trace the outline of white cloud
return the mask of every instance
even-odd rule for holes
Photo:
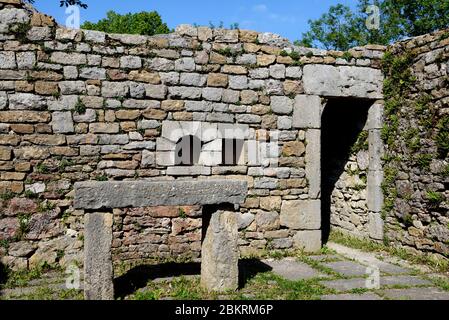
[[[253,6],[252,9],[254,12],[258,12],[261,13],[266,12],[268,11],[268,7],[264,4],[260,4]]]

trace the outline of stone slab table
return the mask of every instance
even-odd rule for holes
[[[113,217],[112,213],[95,212],[102,209],[110,210],[116,208],[161,206],[196,205],[214,205],[218,208],[225,204],[243,204],[247,194],[247,182],[235,180],[197,180],[193,181],[120,181],[100,182],[92,181],[75,183],[74,208],[85,210],[84,275],[85,279],[84,294],[86,300],[109,300],[114,299],[113,270],[111,250]],[[235,212],[218,209],[211,213],[204,237],[202,248],[201,273],[201,284],[206,290],[219,292],[238,289],[238,224]]]

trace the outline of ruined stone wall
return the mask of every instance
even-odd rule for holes
[[[355,236],[369,238],[369,226],[368,228],[369,219],[367,203],[367,171],[369,162],[368,143],[368,133],[366,130],[360,135],[358,148],[351,150],[347,161],[343,162],[344,169],[342,173],[336,171],[336,182],[331,197],[331,209],[330,222],[333,229],[337,229],[344,232],[347,232]]]
[[[384,68],[387,75],[385,90],[385,113],[386,123],[382,132],[386,147],[384,170],[385,178],[383,187],[385,195],[384,216],[386,220],[386,241],[393,244],[403,246],[415,251],[433,253],[447,258],[449,254],[449,87],[449,30],[419,37],[392,45],[384,59]]]
[[[2,0],[0,4],[0,213],[0,254],[2,263],[17,268],[34,266],[42,262],[66,264],[73,261],[82,262],[84,212],[73,208],[73,183],[87,180],[194,179],[225,178],[247,180],[249,188],[248,199],[240,208],[240,245],[242,254],[267,248],[284,249],[296,247],[316,250],[321,243],[320,220],[319,145],[320,111],[322,99],[328,96],[354,96],[372,99],[380,99],[379,70],[383,47],[374,46],[353,49],[346,53],[296,47],[278,36],[241,30],[228,30],[180,26],[174,34],[150,37],[134,35],[115,35],[92,31],[68,30],[57,26],[52,18],[25,10],[18,0]],[[124,261],[142,258],[190,255],[198,258],[201,226],[200,208],[133,208],[114,211],[114,236],[113,249],[116,260]],[[175,166],[176,142],[182,136],[193,136],[202,141],[204,154],[194,166]],[[239,134],[233,138],[243,141],[241,156],[231,165],[222,165],[222,134],[227,128]],[[250,149],[267,155],[262,161],[249,159]]]

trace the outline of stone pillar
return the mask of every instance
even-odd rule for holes
[[[376,240],[382,240],[384,235],[384,222],[381,215],[384,200],[382,188],[381,187],[383,179],[382,157],[383,151],[383,142],[381,136],[381,131],[383,124],[383,110],[384,110],[382,101],[378,101],[370,108],[368,116],[367,127],[369,134],[369,163],[367,179],[367,205],[369,212],[369,217],[368,226],[370,237]]]
[[[85,237],[84,248],[85,252],[84,269],[84,295],[86,300],[114,300],[113,273],[113,268],[111,252],[113,215],[109,213],[87,213],[85,216]]]
[[[293,118],[293,127],[299,129],[306,130],[306,138],[305,171],[308,184],[308,200],[292,201],[284,201],[281,210],[281,225],[286,226],[290,229],[297,230],[293,238],[295,248],[298,248],[307,252],[316,252],[320,250],[322,246],[321,195],[321,137],[322,115],[325,105],[320,96],[316,95],[298,95],[295,99]]]
[[[236,290],[238,289],[238,262],[239,258],[238,237],[238,224],[235,212],[217,210],[219,211],[212,213],[209,224],[206,229],[202,245],[201,280],[202,287],[211,292],[222,292]]]

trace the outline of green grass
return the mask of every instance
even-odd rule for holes
[[[8,270],[7,269],[6,282],[3,286],[5,288],[11,288],[24,287],[32,280],[41,278],[43,273],[51,268],[47,266],[40,266],[42,267],[37,267],[29,270],[25,269],[16,271]]]
[[[73,290],[75,289],[67,290],[56,290],[52,288],[48,287],[40,287],[35,289],[36,290],[29,294],[23,295],[14,295],[6,298],[13,300],[40,300],[38,301],[47,300],[83,300],[83,292],[79,290]]]
[[[216,293],[211,293],[201,288],[199,276],[189,278],[183,277],[176,278],[170,281],[156,282],[149,281],[146,288],[140,290],[127,298],[133,300],[158,300],[163,299],[188,300],[215,300],[219,299],[238,300],[245,300],[249,299],[254,300],[318,300],[322,295],[334,293],[334,290],[328,289],[319,283],[319,278],[307,280],[291,281],[267,271],[258,273],[253,277],[247,280],[244,287],[234,292]]]
[[[442,193],[430,190],[426,192],[426,197],[428,201],[432,207],[437,207],[445,200],[445,196]]]
[[[425,253],[419,254],[412,253],[403,248],[398,248],[375,242],[364,239],[361,239],[346,235],[340,232],[331,232],[330,237],[330,241],[334,242],[353,248],[371,252],[385,252],[414,264],[423,264],[438,272],[449,272],[449,261],[445,259],[437,259],[431,255],[423,254]]]

